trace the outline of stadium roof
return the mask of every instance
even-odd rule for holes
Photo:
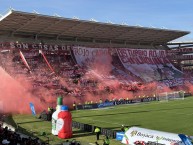
[[[168,42],[183,36],[190,33],[186,31],[173,30],[163,29],[150,28],[137,26],[131,26],[115,24],[95,22],[96,21],[89,21],[74,19],[65,18],[56,16],[48,16],[35,13],[29,13],[11,10],[9,12],[0,18],[0,36],[8,33],[12,36],[22,35],[25,36],[33,36],[37,39],[49,37],[49,38],[59,40],[72,40],[78,42],[82,41],[103,42],[109,43],[134,44],[151,44],[156,45],[165,44]]]

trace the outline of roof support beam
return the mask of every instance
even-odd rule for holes
[[[193,44],[193,42],[170,42],[172,43],[167,43],[167,45],[180,45],[178,44],[182,45],[189,44]]]
[[[166,44],[162,44],[162,46],[169,50],[170,49]]]
[[[127,45],[127,41],[125,39],[124,43],[125,47]]]
[[[38,40],[38,35],[36,34],[34,38],[36,40]]]
[[[113,41],[109,40],[109,44],[112,44],[112,42]]]
[[[119,33],[117,36],[114,37],[117,39],[121,39],[121,37],[123,37],[128,34],[128,32],[132,31],[130,30],[131,31],[127,31]],[[137,36],[138,36],[145,32],[146,31],[148,30],[143,30],[143,31],[137,34]],[[132,37],[135,37],[133,34]]]
[[[41,33],[55,25],[56,25],[62,22],[63,20],[64,19],[59,19],[61,20],[54,22],[56,23],[51,23],[53,24],[49,25],[43,29],[38,33],[37,34],[37,35],[41,34]]]
[[[33,36],[34,39],[37,33],[39,40],[39,36],[44,34],[46,35],[41,37],[43,37],[58,38],[65,36],[67,40],[71,41],[78,37],[78,41],[87,41],[87,37],[90,40],[96,39],[96,44],[99,38],[103,41],[109,43],[110,38],[113,44],[117,42],[118,43],[122,42],[124,46],[124,41],[126,41],[128,46],[129,42],[131,44],[140,42],[141,40],[141,44],[149,44],[153,41],[155,45],[165,44],[174,39],[185,35],[191,33],[186,31],[168,30],[156,29],[141,27],[129,26],[125,26],[110,24],[78,20],[46,16],[38,14],[15,11],[11,11],[11,12],[0,18],[0,31],[1,35],[5,35],[9,34],[13,35],[19,34],[16,36]],[[167,44],[170,48],[172,44],[171,44]],[[27,32],[23,32],[25,28]],[[179,45],[173,45],[175,47]],[[32,23],[35,24],[36,25],[32,25]],[[59,25],[55,25],[59,23]],[[55,30],[52,28],[56,28]],[[2,31],[7,31],[5,32]]]
[[[193,44],[188,45],[182,46],[181,46],[169,48],[172,49],[176,49],[189,47],[193,47]]]
[[[13,33],[17,32],[18,31],[28,25],[32,22],[36,20],[39,16],[38,15],[34,15],[36,16],[32,19],[27,21],[27,23],[25,23],[22,25],[20,25],[20,27],[14,30]]]
[[[114,39],[118,39],[126,35],[127,34],[129,34],[127,33],[131,30],[127,31],[121,32],[114,37]]]
[[[96,29],[101,27],[101,25],[96,25],[98,26],[93,27],[89,29],[88,29],[79,36],[82,37],[89,33],[91,31],[96,30],[98,30]]]
[[[65,35],[65,32],[69,31],[74,28],[82,24],[82,22],[78,22],[80,23],[74,25],[68,29],[62,32],[57,35],[57,39],[59,39],[59,37],[63,35],[64,33]]]

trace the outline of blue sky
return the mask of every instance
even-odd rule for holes
[[[189,31],[192,33],[181,39],[183,41],[193,40],[193,0],[0,0],[0,14],[4,13],[11,7],[16,10],[30,12],[36,11],[41,14],[52,15],[57,14],[63,17],[71,18],[75,16],[80,19],[89,20],[92,18],[100,22],[106,22],[110,21],[117,24],[126,23],[129,25],[141,25],[147,27],[152,27],[160,28],[164,27],[169,29],[173,29]]]

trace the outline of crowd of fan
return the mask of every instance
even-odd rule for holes
[[[47,59],[53,68],[55,72],[52,72],[46,63],[43,57],[39,53],[34,51],[29,51],[24,54],[29,65],[31,71],[28,70],[22,61],[18,53],[19,52],[10,52],[7,54],[1,54],[1,66],[14,77],[18,78],[22,76],[33,85],[33,89],[31,91],[37,96],[44,96],[42,89],[47,91],[43,92],[49,92],[49,95],[54,96],[63,95],[68,96],[79,97],[83,97],[87,94],[96,95],[100,95],[104,94],[106,95],[121,91],[136,92],[140,90],[145,90],[144,82],[138,77],[133,74],[124,68],[117,55],[112,55],[112,69],[109,75],[101,75],[93,70],[86,66],[80,66],[76,64],[73,58],[70,54],[46,54]],[[161,70],[155,69],[155,72],[158,72],[156,76],[163,79],[178,73],[170,71],[173,70],[168,67],[164,67],[164,72],[168,72],[172,75],[164,74]]]
[[[15,132],[9,130],[8,127],[3,128],[1,123],[0,125],[0,145],[5,145],[3,144],[12,145],[45,145],[45,143],[41,143],[39,139],[39,138],[24,137],[24,135],[22,138],[22,135]]]
[[[70,96],[80,97],[85,95],[85,94],[89,93],[93,95],[98,95],[115,92],[121,89],[128,91],[133,91],[139,89],[137,84],[132,82],[140,81],[130,74],[127,73],[120,69],[124,69],[118,61],[114,61],[116,66],[112,70],[110,75],[102,75],[98,76],[94,75],[93,70],[89,70],[89,68],[76,65],[71,56],[67,55],[48,55],[46,56],[56,73],[51,72],[45,61],[42,56],[37,53],[31,52],[25,53],[26,59],[31,69],[31,73],[25,66],[20,58],[19,54],[15,52],[14,53],[10,52],[9,54],[3,54],[1,58],[3,60],[1,66],[3,66],[7,72],[8,72],[14,77],[18,78],[25,75],[26,80],[33,84],[35,96],[42,96],[41,91],[37,90],[45,89],[49,90],[53,96],[61,95]],[[111,85],[113,81],[117,83],[116,86]],[[35,55],[30,55],[30,53],[37,54]]]
[[[193,69],[183,69],[184,75],[184,77],[190,78],[188,77],[193,77]]]

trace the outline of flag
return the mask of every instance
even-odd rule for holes
[[[22,52],[19,50],[19,53],[21,58],[23,62],[30,71],[30,68]]]
[[[32,115],[36,116],[35,108],[33,103],[30,103],[30,108],[32,112]]]
[[[192,145],[192,144],[186,135],[182,134],[177,135],[181,138],[182,142],[186,145]]]
[[[49,63],[47,59],[42,50],[39,50],[39,52],[43,57],[51,71],[54,72],[53,68],[52,67]]]

